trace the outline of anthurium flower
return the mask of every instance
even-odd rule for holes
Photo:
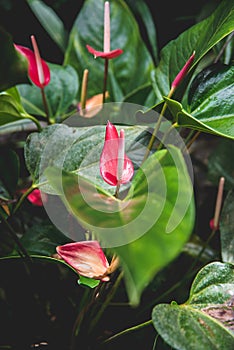
[[[109,281],[109,274],[113,271],[113,267],[116,268],[116,265],[114,266],[109,265],[108,261],[98,241],[84,241],[80,242],[70,243],[60,246],[56,246],[56,250],[59,256],[68,264],[77,271],[78,274],[89,278],[98,279],[102,281]]]
[[[117,49],[107,52],[95,50],[94,48],[89,45],[86,45],[87,48],[90,53],[94,55],[94,58],[101,57],[101,58],[110,59],[117,57],[123,53],[123,50],[118,48],[119,49]]]
[[[31,80],[34,84],[40,88],[43,88],[50,83],[50,70],[47,64],[44,60],[41,59],[37,45],[34,36],[33,36],[31,37],[34,49],[34,52],[28,48],[20,45],[14,45],[15,49],[20,53],[26,57],[28,62],[28,74]]]
[[[116,128],[112,123],[108,121],[106,128],[105,139],[104,145],[100,159],[100,171],[101,175],[106,182],[111,185],[115,186],[126,183],[131,179],[134,173],[134,168],[131,160],[126,156],[124,148],[124,129],[120,130],[119,136]]]
[[[110,8],[109,3],[110,2],[106,1],[104,7],[104,36],[103,51],[98,51],[93,48],[89,45],[85,45],[90,53],[94,55],[94,58],[99,57],[106,59],[111,59],[117,57],[123,53],[123,50],[119,48],[118,49],[110,50]]]

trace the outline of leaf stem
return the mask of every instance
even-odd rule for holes
[[[91,324],[90,325],[89,332],[91,332],[94,327],[97,323],[105,310],[114,296],[119,286],[124,274],[123,271],[118,275],[118,276],[114,284],[113,285],[111,290],[107,296],[105,300],[102,304],[101,307],[96,315],[92,320]]]
[[[121,336],[129,333],[132,332],[136,331],[145,327],[149,325],[152,325],[152,320],[149,320],[145,322],[132,327],[126,329],[112,336],[104,341],[104,343],[107,343]]]
[[[52,124],[51,123],[51,121],[49,117],[49,110],[47,101],[44,88],[43,86],[40,90],[41,90],[43,104],[44,106],[44,108],[46,115],[48,125]]]
[[[165,112],[167,107],[167,103],[165,101],[162,108],[162,109],[157,122],[154,129],[152,134],[143,159],[142,163],[146,160],[151,150],[152,150],[153,144],[155,140],[161,124],[163,116]],[[172,87],[167,97],[170,98],[174,92],[175,89],[173,88]]]
[[[13,214],[15,214],[15,213],[20,207],[27,196],[36,188],[38,187],[34,184],[32,184],[31,187],[28,188],[22,195],[16,205],[13,211]]]
[[[30,257],[28,253],[24,247],[21,243],[16,233],[12,227],[8,222],[0,210],[0,214],[2,221],[6,227],[11,237],[17,245],[19,254],[22,258],[26,257],[30,259]]]
[[[102,101],[103,105],[105,103],[106,93],[107,85],[108,71],[108,67],[109,59],[105,59],[104,74],[103,92],[103,96]]]
[[[42,131],[42,128],[38,120],[34,117],[29,114],[26,114],[25,118],[32,120],[36,125],[38,129],[39,133],[40,132]]]

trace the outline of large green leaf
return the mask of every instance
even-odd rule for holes
[[[48,6],[43,2],[39,0],[27,0],[27,2],[31,9],[42,25],[51,37],[63,52],[65,51],[67,44],[68,34],[66,30],[62,21],[53,10],[52,8]]]
[[[99,173],[99,167],[100,157],[104,143],[105,127],[101,125],[89,127],[70,127],[64,124],[55,124],[45,128],[39,133],[34,132],[29,135],[26,141],[25,148],[25,155],[26,165],[33,179],[34,183],[44,182],[45,178],[43,174],[44,170],[49,166],[55,166],[68,171],[74,171],[79,169],[79,172],[87,178],[95,179],[98,184],[103,183]],[[125,126],[126,146],[126,152],[128,153],[134,140],[145,130],[145,127],[137,126]],[[49,185],[45,185],[40,188],[45,192],[54,193],[53,189]],[[134,160],[138,159],[138,153],[140,153],[139,158],[143,152],[137,152],[133,150],[134,152]],[[106,184],[106,189],[111,187]],[[120,125],[116,128],[120,129]],[[131,160],[133,157],[131,152]]]
[[[18,83],[25,83],[29,81],[27,73],[28,67],[27,60],[14,49],[12,38],[10,34],[0,27],[0,35],[1,39],[0,44],[0,53],[1,51],[0,60],[0,74],[1,78],[0,83],[0,91],[8,89],[12,87]]]
[[[50,117],[55,119],[57,117],[61,117],[68,112],[68,108],[72,105],[75,100],[77,93],[79,84],[78,79],[76,72],[74,68],[70,66],[62,66],[50,63],[49,66],[51,74],[51,79],[49,84],[45,88],[45,92],[49,109]],[[22,84],[17,86],[24,107],[28,113],[35,115],[45,116],[45,113],[40,89],[34,85]]]
[[[205,69],[196,76],[191,85],[189,90],[187,106],[183,107],[181,103],[171,99],[165,98],[167,104],[175,118],[178,125],[201,131],[210,133],[229,138],[234,139],[234,103],[233,99],[234,91],[234,66],[230,66],[218,64],[219,65],[213,65]]]
[[[182,250],[192,231],[194,220],[194,207],[191,182],[182,156],[179,150],[173,146],[168,149],[157,152],[150,157],[137,172],[127,196],[122,200],[117,199],[81,176],[65,172],[59,172],[57,168],[47,168],[46,175],[50,183],[59,194],[64,193],[61,197],[67,207],[85,228],[91,230],[104,245],[111,248],[120,258],[122,267],[124,271],[127,290],[130,302],[135,305],[139,302],[142,291],[151,280],[156,273],[174,259]]]
[[[233,216],[234,210],[234,191],[233,189],[228,192],[228,193],[225,199],[222,210],[220,220],[220,231],[221,249],[222,261],[230,263],[234,263],[234,233],[233,235],[234,229],[234,214]]]
[[[119,57],[109,60],[109,76],[107,89],[109,92],[111,101],[115,101],[119,102],[123,100],[124,96],[130,93],[138,87],[150,82],[150,72],[154,67],[152,58],[147,49],[140,35],[138,25],[134,17],[125,2],[121,0],[115,0],[110,3],[111,29],[111,49],[121,48],[124,52]],[[92,55],[87,51],[86,43],[98,50],[103,51],[103,36],[104,0],[86,0],[75,22],[70,35],[68,47],[65,56],[64,64],[69,64],[75,67],[78,73],[79,77],[82,77],[84,69],[89,69],[90,75],[88,85],[88,93],[90,96],[103,92],[104,60],[101,58],[94,59]]]
[[[167,96],[170,90],[171,84],[175,77],[181,69],[192,53],[195,49],[195,59],[191,68],[191,71],[211,48],[234,30],[234,5],[233,1],[227,0],[223,0],[212,14],[207,18],[193,26],[181,34],[175,40],[171,41],[162,49],[160,62],[154,72],[154,88],[156,96],[155,104],[162,100],[163,96]]]
[[[172,303],[171,305],[163,304],[156,305],[153,310],[152,317],[153,323],[157,331],[166,342],[175,349],[182,350],[232,350],[234,345],[233,322],[233,301],[234,279],[234,272],[233,265],[216,262],[212,262],[201,270],[197,275],[192,285],[189,299],[185,304],[179,305]]]
[[[129,6],[132,10],[136,17],[139,16],[142,21],[145,27],[147,34],[148,39],[150,43],[154,58],[155,62],[158,63],[158,56],[157,37],[155,23],[149,8],[145,1],[141,0],[136,1],[132,0],[128,0],[125,2],[127,2]]]

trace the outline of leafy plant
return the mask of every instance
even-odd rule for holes
[[[233,171],[231,160],[234,135],[233,94],[233,56],[234,2],[229,0],[222,0],[207,17],[190,27],[159,50],[154,19],[146,2],[85,0],[69,32],[53,8],[43,1],[29,0],[28,7],[63,55],[62,64],[47,61],[45,52],[40,51],[40,37],[31,36],[32,49],[19,45],[5,29],[1,27],[0,92],[0,139],[1,143],[0,206],[1,244],[0,253],[1,277],[0,300],[1,316],[5,323],[0,349],[9,348],[49,347],[59,349],[75,349],[82,344],[82,349],[115,349],[129,342],[130,347],[153,349],[232,349],[234,344],[233,327]],[[15,313],[21,312],[20,293],[38,318],[35,328],[30,325],[31,314],[26,314],[30,335],[26,336],[20,324],[8,330]],[[11,276],[15,270],[22,281],[19,295],[14,293]],[[204,202],[208,211],[204,221],[200,218]],[[132,332],[142,333],[136,341]],[[63,320],[63,308],[68,320],[66,325]],[[144,40],[139,23],[144,26]],[[120,325],[117,320],[118,316],[123,320]],[[208,196],[211,188],[213,197]]]

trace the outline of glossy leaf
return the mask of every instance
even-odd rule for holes
[[[55,118],[58,116],[62,117],[62,115],[67,113],[69,108],[73,103],[76,97],[78,89],[79,83],[77,75],[75,70],[70,66],[62,66],[54,64],[49,64],[51,76],[50,84],[45,87],[45,92],[49,106],[50,112],[50,117]],[[17,86],[24,107],[28,113],[38,115],[45,116],[44,108],[40,90],[35,86],[27,84],[28,85],[22,84]]]
[[[189,90],[187,106],[183,107],[181,103],[171,99],[165,98],[165,100],[176,120],[178,125],[201,131],[210,133],[229,138],[234,139],[234,101],[233,103],[234,87],[233,81],[234,79],[234,66],[220,65],[213,65],[199,73],[195,79],[193,80]]]
[[[174,259],[182,250],[183,246],[190,236],[194,220],[194,211],[191,184],[184,161],[179,150],[171,145],[170,152],[165,150],[157,152],[150,157],[143,165],[134,178],[128,195],[121,201],[110,195],[99,187],[79,176],[65,172],[61,178],[56,168],[50,168],[46,169],[46,175],[51,185],[60,193],[61,180],[65,197],[61,197],[67,207],[85,228],[94,231],[99,241],[112,248],[120,259],[120,264],[124,271],[126,286],[130,302],[135,305],[139,303],[140,297],[143,290],[157,272]],[[182,202],[186,203],[185,207],[175,204],[178,196]]]
[[[223,0],[212,14],[207,18],[191,27],[178,36],[175,40],[171,41],[161,50],[160,55],[161,59],[158,65],[154,71],[154,84],[153,84],[156,97],[155,104],[159,102],[163,99],[163,96],[167,96],[170,90],[171,83],[183,66],[188,58],[195,49],[196,53],[195,58],[192,68],[191,66],[191,73],[197,64],[209,51],[213,47],[220,41],[231,33],[234,29],[234,5],[232,1],[227,0]]]
[[[171,346],[175,349],[182,350],[204,350],[208,349],[221,350],[232,350],[234,345],[233,320],[233,302],[234,272],[233,265],[216,262],[212,262],[199,271],[191,287],[189,300],[185,304],[177,305],[174,301],[171,305],[165,304],[159,304],[154,307],[152,315],[153,324],[160,336]]]
[[[11,35],[4,30],[5,29],[0,28],[0,35],[1,39],[0,44],[0,53],[1,51],[0,60],[0,73],[1,77],[0,84],[0,91],[6,90],[14,86],[19,83],[23,83],[30,82],[27,75],[27,71],[28,67],[26,58],[21,55],[22,54],[17,53],[14,47],[13,42]]]
[[[143,41],[140,36],[138,25],[134,17],[125,2],[121,0],[118,0],[110,3],[111,44],[111,49],[119,48],[123,50],[123,54],[109,61],[109,76],[107,89],[109,92],[111,101],[122,101],[124,97],[137,87],[150,81],[150,72],[153,68],[153,61]],[[86,46],[87,44],[93,47],[97,50],[102,51],[103,47],[103,20],[104,0],[86,0],[76,19],[70,34],[68,47],[66,51],[64,63],[72,65],[77,71],[80,78],[82,76],[84,69],[88,69],[92,74],[92,78],[89,82],[89,97],[102,92],[103,87],[104,62],[101,58],[94,59],[87,50]],[[116,91],[118,91],[118,99],[115,98]]]
[[[68,34],[66,30],[62,21],[53,10],[52,8],[47,5],[42,1],[38,0],[27,0],[27,2],[29,6],[44,28],[59,47],[64,53],[67,44]]]
[[[140,0],[136,1],[132,0],[128,0],[126,1],[136,17],[139,16],[143,23],[145,27],[147,33],[148,39],[150,43],[154,58],[155,62],[158,63],[158,53],[157,40],[157,36],[155,24],[150,10],[148,6],[145,1]]]
[[[221,253],[223,262],[234,263],[234,234],[233,236],[234,228],[234,191],[230,190],[227,195],[223,204],[223,206],[220,219],[220,231],[221,249]]]

